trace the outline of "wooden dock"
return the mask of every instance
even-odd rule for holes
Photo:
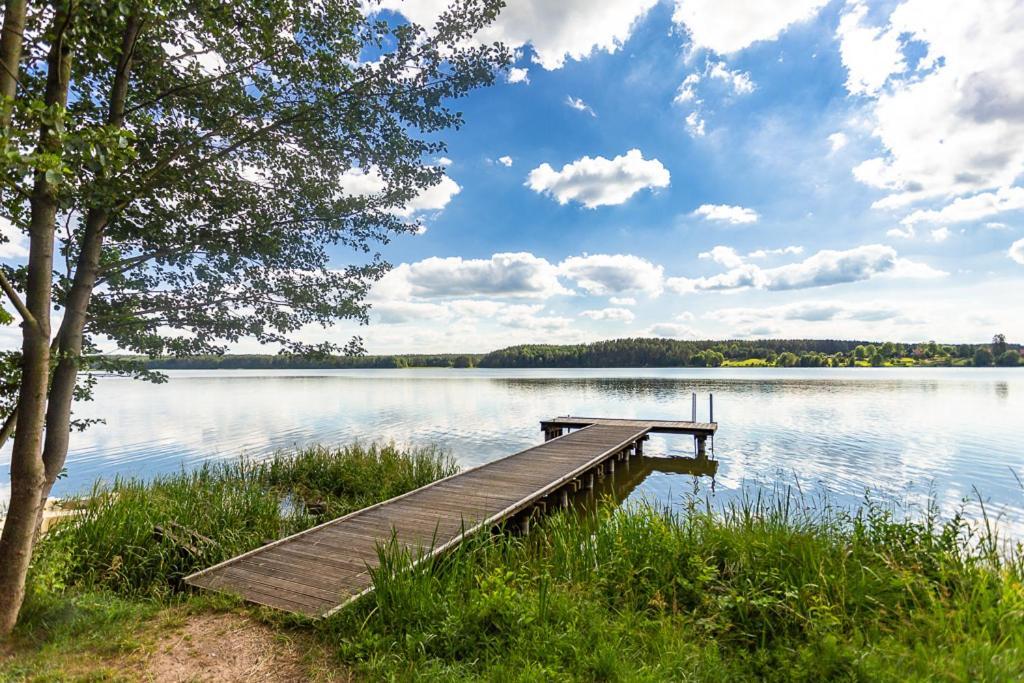
[[[709,423],[581,418],[560,418],[542,422],[546,443],[463,472],[256,549],[186,577],[185,583],[200,588],[236,593],[248,601],[313,617],[326,617],[372,589],[370,570],[378,566],[378,548],[392,539],[417,562],[444,552],[472,534],[510,520],[527,531],[532,517],[548,508],[568,506],[570,493],[595,486],[595,479],[614,472],[616,462],[642,454],[642,445],[649,432],[691,434],[700,441],[714,433],[716,425]]]

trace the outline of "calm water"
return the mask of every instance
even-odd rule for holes
[[[630,482],[630,497],[675,502],[696,489],[722,502],[746,488],[798,484],[804,491],[826,490],[842,503],[857,503],[868,488],[882,496],[919,503],[931,491],[947,511],[977,490],[1015,535],[1024,535],[1024,492],[1013,474],[1024,476],[1024,369],[914,369],[668,369],[533,370],[175,371],[163,386],[110,377],[99,378],[94,401],[77,407],[78,417],[104,417],[108,422],[73,436],[67,478],[57,483],[56,496],[80,491],[96,479],[121,475],[146,477],[211,460],[266,455],[298,445],[381,439],[413,444],[438,444],[469,467],[541,442],[538,420],[562,414],[689,419],[692,391],[700,396],[699,419],[707,419],[707,393],[714,393],[719,432],[714,445],[720,466],[713,482],[647,461],[640,481]],[[654,436],[645,448],[648,456],[692,455],[692,439]],[[0,455],[0,498],[7,498],[9,448]]]

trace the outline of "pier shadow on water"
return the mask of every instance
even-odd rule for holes
[[[710,490],[714,491],[716,476],[719,464],[718,460],[707,458],[696,458],[676,456],[666,457],[638,456],[618,463],[614,472],[607,474],[598,480],[592,490],[584,489],[572,495],[569,502],[573,509],[579,512],[592,512],[599,504],[606,503],[620,505],[627,501],[633,493],[639,489],[645,480],[654,474],[677,475],[691,475],[685,481],[687,490],[694,490],[698,487],[700,478],[708,478]]]

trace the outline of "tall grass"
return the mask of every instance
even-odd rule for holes
[[[1024,596],[1020,555],[992,553],[959,515],[942,523],[932,508],[919,520],[897,518],[893,511],[869,501],[858,511],[844,511],[822,503],[810,509],[786,494],[745,500],[718,511],[695,505],[680,514],[643,505],[627,509],[602,508],[594,516],[554,515],[527,538],[504,535],[479,537],[438,562],[405,572],[402,558],[389,549],[375,579],[376,591],[361,605],[321,626],[321,636],[336,646],[343,661],[372,677],[421,677],[429,679],[550,680],[1020,680],[1024,675]]]
[[[34,562],[34,583],[46,592],[66,585],[110,589],[127,596],[164,595],[174,590],[185,575],[291,533],[423,485],[457,471],[452,459],[433,448],[403,451],[393,445],[356,445],[337,449],[316,447],[259,461],[242,460],[204,465],[200,468],[150,480],[119,479],[109,486],[98,485],[80,501],[82,514],[43,537]]]

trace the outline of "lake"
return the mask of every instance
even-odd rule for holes
[[[212,460],[264,456],[310,443],[337,444],[357,440],[440,445],[466,467],[482,463],[542,442],[539,419],[562,415],[690,419],[692,392],[699,395],[699,419],[707,419],[707,396],[712,393],[719,430],[713,452],[720,465],[715,479],[693,476],[658,460],[628,490],[628,498],[678,504],[693,491],[721,503],[763,487],[792,486],[808,494],[826,492],[841,504],[857,504],[868,489],[884,499],[919,505],[932,494],[947,513],[978,492],[1005,529],[1024,536],[1024,491],[1014,475],[1024,476],[1024,370],[947,368],[875,369],[683,369],[484,370],[436,369],[309,371],[170,371],[167,384],[155,385],[114,377],[98,377],[94,401],[76,406],[78,418],[106,418],[106,423],[73,435],[66,476],[55,486],[55,496],[83,491],[95,480],[118,476],[149,477]],[[692,438],[654,436],[644,449],[648,456],[693,455]],[[8,497],[10,445],[0,455],[0,499]]]

